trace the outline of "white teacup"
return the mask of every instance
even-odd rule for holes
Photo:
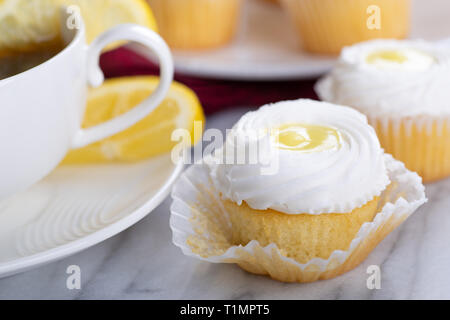
[[[162,101],[168,90],[173,78],[173,64],[170,50],[160,36],[146,28],[130,24],[121,25],[107,31],[100,36],[88,47],[85,40],[85,29],[82,20],[78,19],[77,28],[72,29],[64,24],[64,38],[68,41],[64,49],[54,57],[29,70],[0,81],[0,199],[27,188],[44,177],[56,167],[70,149],[79,148],[125,130],[149,114]],[[160,63],[160,84],[153,94],[143,102],[128,112],[109,121],[85,130],[81,129],[87,95],[87,85],[98,86],[103,82],[103,75],[98,65],[99,56],[103,48],[113,41],[128,40],[138,43],[147,49],[149,55],[156,54]]]

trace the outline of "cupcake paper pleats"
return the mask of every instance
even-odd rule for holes
[[[206,261],[217,263],[235,263],[245,270],[255,274],[266,275],[277,280],[287,282],[310,282],[315,280],[332,278],[352,269],[359,265],[378,244],[383,239],[406,219],[421,205],[426,202],[424,190],[420,177],[415,173],[408,171],[403,164],[386,154],[385,161],[391,183],[381,195],[379,209],[373,221],[364,223],[350,244],[347,250],[335,250],[328,259],[314,258],[303,264],[282,254],[281,250],[273,243],[263,247],[254,239],[245,245],[236,245],[232,243],[231,232],[232,227],[229,215],[224,207],[222,199],[212,183],[209,167],[203,163],[195,164],[185,171],[174,186],[172,193],[173,202],[171,208],[170,224],[173,234],[173,243],[180,248],[184,254]]]
[[[375,129],[381,144],[385,151],[390,153],[405,164],[408,169],[416,172],[423,178],[424,182],[430,182],[450,176],[450,117],[445,116],[441,118],[426,115],[406,118],[393,119],[372,117],[368,117],[370,123]]]
[[[238,25],[242,0],[185,0],[181,1],[175,0],[148,0],[157,21],[160,33],[165,40],[172,48],[179,49],[206,49],[218,47],[226,44],[231,41],[236,31]]]

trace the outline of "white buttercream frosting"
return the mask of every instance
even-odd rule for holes
[[[448,48],[423,41],[379,40],[373,40],[344,48],[334,69],[316,85],[316,91],[322,100],[353,107],[371,117],[387,116],[391,118],[410,116],[445,116],[450,115],[450,52]]]
[[[301,99],[263,106],[259,110],[245,114],[235,125],[227,136],[225,144],[214,156],[207,158],[206,162],[210,164],[213,183],[225,199],[229,199],[240,205],[244,200],[251,208],[262,210],[270,208],[284,213],[295,214],[347,213],[363,205],[381,193],[390,182],[387,174],[382,150],[373,128],[369,126],[364,115],[353,109],[324,102]],[[320,145],[309,144],[307,135],[298,143],[299,148],[281,148],[276,137],[281,131],[276,129],[291,124],[318,126],[318,136],[325,137]],[[229,151],[236,157],[238,141],[244,142],[247,148],[259,141],[261,148],[260,156],[258,163],[246,163],[239,164],[221,161],[225,153],[228,157]],[[335,133],[327,136],[328,129]],[[265,171],[269,166],[273,169]]]

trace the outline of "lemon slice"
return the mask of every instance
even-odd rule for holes
[[[86,38],[89,43],[104,31],[118,24],[125,23],[133,23],[141,25],[156,31],[156,23],[149,5],[143,0],[0,0],[0,56],[6,55],[11,52],[36,50],[36,48],[60,45],[61,34],[60,7],[74,5],[78,6],[86,26]]]
[[[157,31],[156,21],[149,5],[145,0],[57,0],[57,2],[66,6],[75,5],[79,7],[86,26],[86,34],[87,42],[90,43],[103,32],[118,24],[129,23],[139,24],[155,31]]]
[[[60,32],[60,23],[58,13],[58,7],[55,0],[39,0],[35,1],[25,0],[0,0],[0,53],[4,54],[9,51],[29,51],[45,44],[47,46],[52,43],[57,39]]]
[[[171,140],[172,132],[178,128],[184,128],[189,132],[192,145],[201,138],[203,125],[195,126],[197,132],[194,132],[194,121],[204,124],[204,114],[196,95],[188,88],[181,84],[174,82],[163,102],[148,116],[130,128],[109,138],[80,149],[70,151],[62,163],[67,164],[100,163],[110,161],[135,161],[168,152],[179,142]],[[115,117],[133,108],[151,94],[157,87],[160,78],[149,76],[142,76],[138,77],[129,77],[106,80],[103,85],[90,91],[83,125],[84,129]]]

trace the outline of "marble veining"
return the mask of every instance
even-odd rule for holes
[[[289,284],[277,282],[265,277],[248,274],[235,265],[212,264],[184,256],[179,249],[172,244],[169,226],[169,198],[139,223],[110,239],[78,254],[27,272],[0,280],[0,299],[450,299],[450,249],[447,245],[450,241],[450,179],[427,185],[428,203],[419,208],[403,225],[385,239],[359,267],[335,279],[305,284]],[[242,108],[218,114],[208,119],[207,126],[222,129],[229,128],[247,109]],[[66,268],[70,265],[78,265],[81,269],[81,290],[70,290],[66,288]],[[381,269],[381,289],[368,290],[366,285],[367,275],[366,270],[369,265],[379,265]]]

